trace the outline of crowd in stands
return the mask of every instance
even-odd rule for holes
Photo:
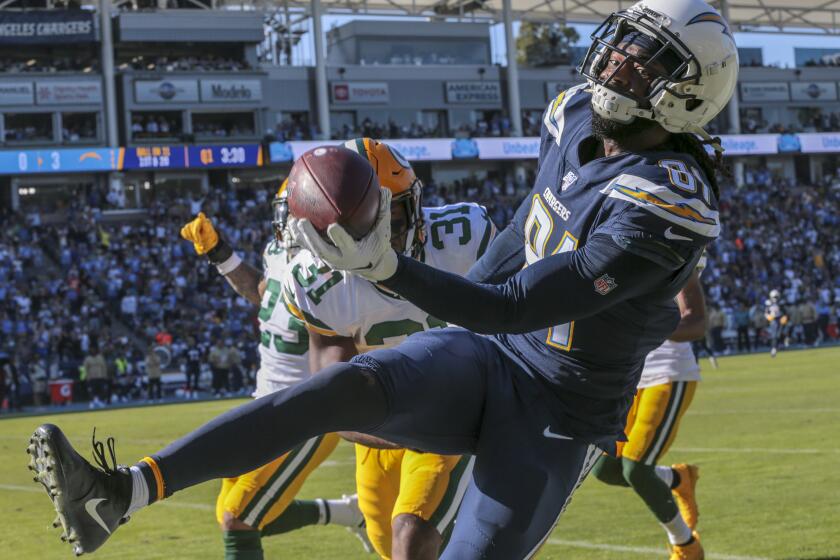
[[[818,185],[804,186],[785,179],[773,178],[766,169],[746,174],[747,184],[740,189],[724,188],[721,201],[721,219],[724,226],[721,237],[709,250],[709,267],[703,278],[707,293],[707,304],[714,313],[709,318],[712,343],[716,351],[749,350],[761,343],[765,302],[771,289],[779,289],[790,314],[786,336],[796,343],[810,344],[838,339],[837,318],[840,307],[840,213],[840,182],[834,177],[827,177]],[[726,342],[723,333],[738,335],[740,330],[744,335]]]
[[[250,65],[244,60],[210,54],[206,54],[199,56],[150,56],[139,55],[116,65],[119,70],[125,70],[130,69],[139,70],[173,72],[174,71],[241,71],[250,69]]]
[[[196,136],[205,137],[211,136],[218,138],[253,136],[254,132],[253,125],[241,125],[234,122],[203,122],[193,119],[193,132]]]
[[[57,54],[34,54],[30,56],[13,58],[9,57],[0,58],[0,67],[4,73],[45,73],[68,72],[99,72],[99,63],[96,58],[84,56],[55,55]]]
[[[64,121],[62,125],[62,141],[68,143],[83,141],[97,140],[97,132],[95,115],[90,119],[84,119],[70,122]]]
[[[5,142],[24,142],[47,141],[53,141],[52,120],[39,119],[17,119],[13,121],[7,118],[5,129]]]
[[[151,113],[147,114],[137,113],[132,113],[132,119],[131,130],[133,139],[144,139],[171,138],[179,136],[182,132],[181,117],[171,116],[161,113]]]
[[[97,406],[128,400],[161,398],[154,378],[158,369],[164,372],[165,395],[171,395],[174,384],[180,396],[242,394],[250,390],[258,364],[256,310],[233,291],[178,233],[181,226],[199,211],[205,212],[246,260],[256,265],[269,233],[271,189],[224,189],[201,195],[168,194],[159,188],[143,220],[112,222],[99,210],[105,206],[101,196],[81,197],[65,211],[65,222],[41,225],[38,215],[3,215],[0,230],[0,377],[0,386],[11,409],[23,402],[47,403],[47,382],[60,378],[76,379],[75,397]],[[779,289],[790,316],[786,336],[794,346],[839,341],[840,279],[840,181],[829,176],[820,185],[804,186],[773,177],[765,170],[747,172],[745,187],[723,186],[720,208],[724,227],[720,239],[710,247],[708,267],[702,278],[707,292],[709,342],[715,352],[749,351],[766,347],[764,308],[770,289]],[[423,205],[434,206],[465,200],[483,203],[499,228],[508,223],[533,182],[532,170],[514,175],[468,176],[450,183],[426,182]],[[201,381],[188,381],[190,371]]]

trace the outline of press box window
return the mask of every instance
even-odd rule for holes
[[[149,112],[132,112],[131,117],[131,137],[135,140],[178,139],[183,132],[183,123],[181,111],[151,111]]]
[[[5,141],[12,143],[19,143],[42,141],[53,141],[53,117],[52,113],[7,113],[4,115],[5,129]]]
[[[61,113],[61,119],[62,141],[66,143],[96,141],[98,138],[98,117],[96,113],[91,112],[89,113]]]
[[[241,113],[192,113],[192,128],[194,136],[202,139],[219,138],[253,137],[255,133],[255,116],[253,112],[245,112]]]

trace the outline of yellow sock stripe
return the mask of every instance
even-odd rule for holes
[[[157,492],[156,501],[163,500],[165,496],[164,483],[162,475],[158,466],[155,460],[150,457],[144,457],[141,461],[146,463],[151,469],[153,473],[155,480],[157,488]]]

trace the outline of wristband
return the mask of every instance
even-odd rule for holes
[[[216,265],[217,270],[221,275],[225,276],[231,272],[238,267],[239,267],[242,262],[242,260],[237,253],[232,253],[230,257],[223,262]]]

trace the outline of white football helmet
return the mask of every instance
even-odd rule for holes
[[[774,303],[778,302],[781,298],[781,294],[779,290],[775,289],[772,289],[769,294],[770,300]]]
[[[603,118],[627,124],[639,117],[656,121],[667,131],[675,133],[695,133],[707,140],[712,139],[702,128],[724,108],[735,90],[739,64],[736,46],[729,25],[714,8],[702,0],[642,0],[626,9],[613,13],[592,34],[593,41],[579,69],[592,87],[592,109]],[[654,77],[646,96],[635,96],[616,87],[611,81],[623,64],[636,64]],[[658,49],[647,60],[631,54],[619,46],[623,37],[633,31],[637,31],[654,40]],[[626,58],[603,80],[600,75],[614,51]],[[667,60],[671,66],[664,72],[650,67],[653,62],[662,63]]]

